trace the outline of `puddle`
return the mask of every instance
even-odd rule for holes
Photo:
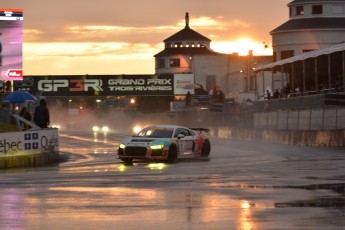
[[[341,196],[333,197],[328,196],[324,197],[320,197],[316,199],[310,200],[299,200],[290,202],[282,203],[275,203],[275,207],[283,208],[284,207],[323,207],[344,208],[345,206],[345,184],[339,183],[341,184],[319,184],[300,186],[277,186],[274,188],[285,189],[283,188],[292,189],[302,189],[314,191],[315,190],[330,190],[340,195]]]

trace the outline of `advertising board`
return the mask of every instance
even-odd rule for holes
[[[22,59],[22,46],[23,38],[22,40],[23,28],[23,13],[22,9],[0,8],[0,72],[0,80],[6,81],[19,80],[23,80]]]
[[[23,90],[35,95],[39,93],[45,96],[163,96],[184,95],[189,91],[194,94],[194,89],[186,89],[182,87],[194,85],[194,76],[191,74],[166,74],[164,75],[74,75],[70,76],[66,75],[34,76],[25,76],[22,81],[14,81],[14,90]]]
[[[25,154],[35,154],[48,152],[49,153],[54,153],[59,154],[59,148],[58,129],[44,129],[42,130],[33,131],[17,132],[10,132],[0,133],[0,157],[3,156]]]

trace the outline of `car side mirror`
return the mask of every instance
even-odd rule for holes
[[[178,134],[177,138],[180,139],[185,137],[186,136],[182,134]]]

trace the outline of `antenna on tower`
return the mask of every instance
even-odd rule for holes
[[[186,28],[190,27],[189,26],[189,14],[187,11],[185,17],[186,24]]]

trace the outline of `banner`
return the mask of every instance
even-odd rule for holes
[[[185,95],[186,90],[175,90],[174,74],[166,74],[164,75],[74,75],[70,76],[66,75],[44,76],[25,76],[22,81],[14,81],[14,90],[24,90],[34,95],[39,94],[43,96],[170,96],[178,94],[181,94],[180,91]],[[188,83],[191,81],[190,73],[186,75]],[[183,82],[181,77],[183,74],[178,78]]]
[[[8,81],[17,80],[23,80],[22,59],[22,46],[23,38],[22,40],[23,30],[23,9],[0,8],[0,80]]]
[[[42,130],[21,132],[10,132],[0,133],[0,156],[17,154],[40,153],[48,152],[53,153],[59,153],[58,129],[46,129]]]

